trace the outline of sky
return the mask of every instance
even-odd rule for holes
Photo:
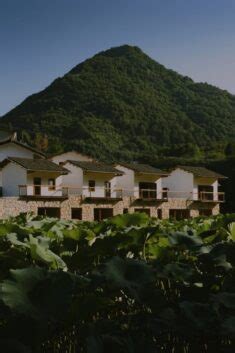
[[[102,50],[124,44],[137,45],[152,58],[166,66],[192,78],[198,82],[207,82],[229,91],[235,94],[235,0],[0,0],[0,117],[23,101],[26,97],[43,89],[58,77],[63,75],[80,62]]]

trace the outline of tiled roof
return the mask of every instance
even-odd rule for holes
[[[0,141],[0,145],[8,144],[9,143],[13,143],[29,150],[35,153],[44,157],[45,157],[45,154],[37,149],[28,145],[25,143],[19,141],[12,136],[9,137],[5,139],[1,140]]]
[[[8,158],[4,160],[1,164],[2,167],[10,162],[12,162],[16,163],[26,169],[32,171],[41,171],[54,172],[58,172],[62,174],[68,174],[69,171],[61,166],[54,163],[48,160],[44,159],[33,159],[14,157],[8,157]]]
[[[151,166],[146,164],[132,163],[119,163],[120,165],[132,170],[138,173],[154,174],[163,175],[168,175],[168,173],[162,170]]]
[[[215,178],[219,179],[223,178],[227,178],[227,177],[216,172],[210,170],[204,167],[194,166],[177,166],[177,168],[181,169],[187,172],[191,173],[195,176],[198,177]]]
[[[85,171],[90,172],[110,173],[113,174],[118,175],[122,175],[123,173],[123,172],[115,168],[111,165],[105,164],[100,162],[86,161],[78,161],[68,160],[68,162],[78,167],[79,167]]]

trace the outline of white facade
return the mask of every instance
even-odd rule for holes
[[[4,144],[0,145],[0,162],[7,158],[8,157],[17,157],[34,159],[36,153],[26,147],[19,145],[13,142],[11,142]],[[40,156],[39,153],[38,156]]]
[[[192,199],[194,186],[194,177],[192,173],[189,173],[181,169],[174,169],[170,174],[170,175],[163,179],[163,187],[168,189],[168,191],[169,197],[173,198]]]
[[[147,173],[137,173],[131,169],[121,165],[116,165],[116,168],[123,172],[125,174],[117,177],[116,181],[116,185],[118,189],[120,189],[119,188],[123,190],[123,195],[126,196],[133,196],[137,199],[140,195],[140,190],[139,183],[155,183],[156,185],[156,191],[157,189],[156,198],[161,200],[162,196],[162,178],[160,175]]]
[[[19,195],[19,185],[26,185],[27,183],[27,171],[22,167],[14,163],[8,163],[2,170],[2,186],[3,184],[2,192],[4,197],[20,196]]]
[[[106,197],[106,182],[110,182],[110,193],[111,191],[110,197],[117,197],[121,194],[116,190],[116,178],[118,178],[111,173],[93,172],[84,172],[82,168],[76,166],[69,162],[66,162],[64,165],[65,168],[71,172],[66,175],[60,176],[57,180],[57,185],[59,185],[69,189],[68,190],[70,195],[81,195],[85,197]],[[95,181],[95,185],[94,192],[89,186],[89,180]]]
[[[218,200],[218,180],[214,178],[210,178],[196,177],[192,173],[182,170],[184,169],[177,168],[171,172],[169,176],[163,179],[163,187],[168,189],[168,194],[170,198],[179,198],[191,200],[198,200],[204,195],[200,195],[199,186],[212,186],[213,200]],[[210,192],[204,194],[210,195]]]
[[[10,157],[14,157],[27,158],[34,159],[36,153],[26,147],[19,145],[13,142],[9,142],[1,145],[0,146],[0,162],[4,161],[6,158]],[[2,172],[0,169],[0,186],[4,185],[3,184],[2,177]],[[37,156],[41,157],[40,155]]]
[[[52,188],[49,184],[49,179],[56,179],[58,177],[58,173],[52,172],[27,172],[27,170],[19,165],[15,163],[9,162],[2,170],[2,174],[3,190],[2,188],[3,197],[15,197],[20,195],[23,196],[35,196],[35,187],[40,186],[39,192],[41,193],[36,196],[47,196],[51,197],[55,196],[64,196],[65,191],[62,187],[58,187]],[[41,178],[41,185],[34,185],[34,178]]]

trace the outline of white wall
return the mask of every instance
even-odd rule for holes
[[[62,186],[69,187],[69,193],[77,195],[81,195],[82,194],[83,184],[83,170],[80,168],[68,162],[63,166],[70,171],[70,173],[59,177],[56,182],[58,186]]]
[[[176,169],[170,173],[170,175],[162,179],[162,186],[163,188],[167,188],[169,189],[169,193],[168,197],[171,198],[181,198],[192,199],[193,195],[194,187],[194,178],[193,174],[185,171],[181,169],[178,168]]]
[[[123,196],[134,196],[135,175],[134,171],[121,165],[116,165],[115,167],[119,170],[125,173],[121,176],[116,177],[116,183],[117,189],[122,189],[123,191]]]
[[[84,189],[83,191],[83,195],[87,197],[104,197],[105,195],[105,181],[109,181],[111,184],[111,197],[117,197],[119,196],[116,191],[117,187],[116,182],[116,177],[112,175],[114,174],[102,173],[88,173],[83,175],[83,185]],[[89,180],[95,180],[95,191],[93,192],[89,192]]]
[[[53,156],[50,158],[54,163],[59,164],[60,162],[64,162],[68,160],[81,161],[90,161],[94,160],[90,157],[82,154],[75,151],[69,151],[71,152],[66,152],[59,155]]]
[[[13,157],[30,158],[34,158],[34,152],[31,151],[26,148],[23,147],[9,142],[8,144],[0,145],[0,162],[7,158],[8,157]]]
[[[57,185],[58,173],[48,172],[35,172],[31,173],[27,173],[27,195],[34,195],[34,178],[41,178],[41,196],[62,196],[62,187]],[[51,190],[49,189],[48,180],[50,179],[55,179],[55,186],[56,186],[55,190]]]
[[[157,187],[157,198],[161,198],[162,197],[161,193],[162,187],[162,177],[151,174],[137,174],[132,170],[121,165],[116,165],[116,168],[124,172],[124,175],[116,177],[116,182],[117,188],[119,188],[123,190],[123,196],[135,196],[137,199],[139,196],[139,183],[142,182],[151,182],[156,183]]]
[[[25,185],[27,182],[27,173],[25,169],[14,163],[8,163],[2,170],[2,176],[3,192],[3,196],[19,196],[19,185]]]

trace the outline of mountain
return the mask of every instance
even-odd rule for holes
[[[166,68],[149,57],[137,47],[125,45],[104,51],[78,65],[65,75],[57,79],[46,89],[29,97],[18,106],[1,118],[1,126],[11,126],[15,129],[22,132],[23,139],[30,143],[37,143],[41,141],[40,137],[44,137],[44,146],[49,146],[48,152],[55,152],[73,148],[104,160],[148,160],[153,157],[170,156],[190,158],[221,157],[227,143],[233,143],[235,136],[235,97],[227,92],[205,83],[196,83],[191,79]],[[49,144],[45,143],[45,135],[49,136]]]

